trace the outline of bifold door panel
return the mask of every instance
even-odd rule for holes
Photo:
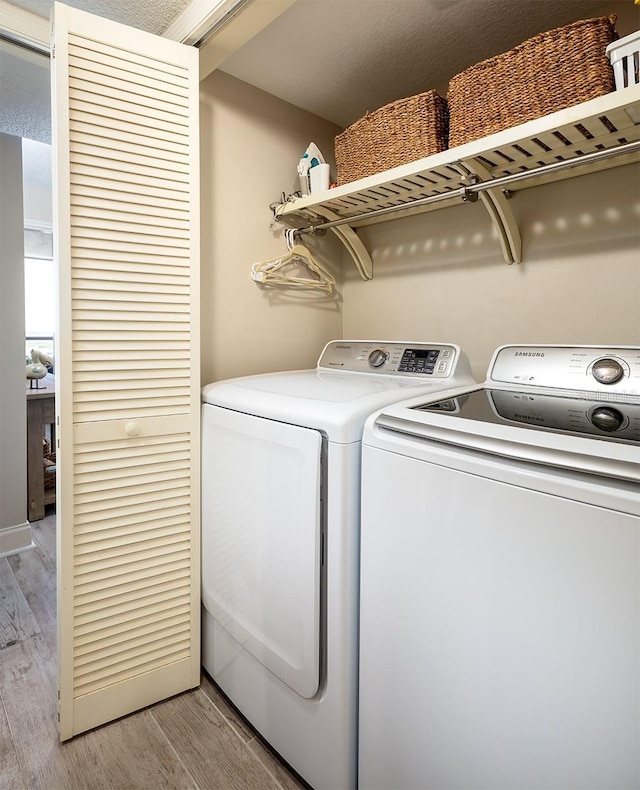
[[[198,240],[197,50],[56,4],[53,67],[56,252],[60,279],[60,304],[56,354],[58,430],[58,571],[60,735],[64,739],[199,684],[199,417]]]

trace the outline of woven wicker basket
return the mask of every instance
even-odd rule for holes
[[[429,91],[390,103],[362,117],[335,138],[335,150],[337,181],[339,185],[351,182],[427,156],[445,150],[447,146],[448,118],[447,102],[435,91]]]
[[[507,52],[481,62],[454,76],[450,82],[448,96],[450,116],[450,130],[449,145],[453,147],[614,91],[614,75],[605,53],[606,47],[617,38],[614,27],[616,16],[579,21],[535,36]]]

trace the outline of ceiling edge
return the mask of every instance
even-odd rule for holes
[[[163,37],[185,44],[192,45],[199,43],[205,37],[218,25],[231,17],[252,0],[192,0],[188,5],[163,33]]]
[[[16,43],[25,45],[44,53],[48,54],[50,49],[50,27],[49,20],[0,0],[0,33]]]
[[[297,1],[295,0],[252,0],[226,24],[211,36],[206,39],[200,48],[200,80],[202,80],[216,69],[231,55],[238,50]]]

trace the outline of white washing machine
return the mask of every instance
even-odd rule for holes
[[[267,741],[313,788],[345,790],[356,786],[358,569],[359,563],[360,453],[363,424],[367,416],[383,405],[418,392],[422,395],[472,381],[467,359],[455,344],[335,341],[325,346],[316,369],[246,377],[207,385],[203,391],[203,473],[202,540],[203,665],[214,680]]]
[[[366,423],[363,440],[360,683],[360,790],[569,790],[638,789],[640,780],[640,348],[504,346],[494,354],[485,384],[385,407]]]

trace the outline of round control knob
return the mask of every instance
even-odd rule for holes
[[[624,415],[617,409],[605,406],[595,408],[591,414],[591,421],[594,426],[606,432],[614,432],[620,429],[625,420]]]
[[[624,370],[618,361],[612,358],[603,358],[594,363],[592,370],[592,374],[598,382],[606,385],[613,384],[620,380],[624,374]]]
[[[386,362],[388,358],[388,353],[381,349],[376,349],[369,354],[368,360],[370,367],[376,369],[382,367]]]

